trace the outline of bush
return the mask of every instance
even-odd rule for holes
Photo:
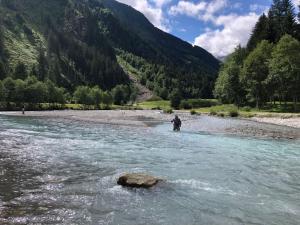
[[[201,115],[199,113],[194,110],[191,110],[190,113],[192,115]]]
[[[192,109],[193,108],[191,104],[190,104],[188,100],[183,100],[180,105],[180,108],[183,109]]]
[[[239,116],[239,112],[236,110],[234,109],[229,111],[229,116],[232,117],[238,117]]]
[[[160,101],[163,99],[161,97],[154,95],[149,99],[148,98],[147,102],[156,101]]]
[[[218,102],[217,102],[213,100],[207,99],[191,99],[189,100],[188,101],[188,102],[191,106],[193,108],[207,108],[218,105]]]
[[[223,112],[219,112],[218,114],[217,112],[217,116],[221,117],[225,117],[225,114]]]
[[[250,112],[251,111],[251,107],[247,106],[242,108],[244,109],[243,110],[247,112]]]
[[[214,116],[218,114],[217,113],[215,110],[210,110],[210,115]]]
[[[162,111],[164,112],[162,113],[169,114],[173,114],[173,110],[171,109],[166,109]]]
[[[161,110],[161,107],[158,106],[156,107],[151,108],[151,110]]]

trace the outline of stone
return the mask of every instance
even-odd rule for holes
[[[159,182],[161,181],[161,179],[145,174],[137,173],[133,173],[131,174],[127,174],[123,175],[119,178],[117,182],[118,184],[119,185],[127,187],[142,188],[150,188],[154,186]]]

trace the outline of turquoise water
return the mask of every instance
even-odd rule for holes
[[[154,127],[133,127],[106,125],[59,119],[34,119],[0,116],[0,224],[116,224],[129,225],[144,224],[181,225],[204,224],[300,224],[300,141],[282,141],[247,138],[191,132],[172,133],[170,124],[164,124]],[[150,190],[127,189],[116,185],[116,179],[124,172],[145,172],[165,178],[165,182]]]

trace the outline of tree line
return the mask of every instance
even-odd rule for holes
[[[232,103],[238,106],[249,105],[259,108],[263,107],[269,102],[279,101],[282,102],[293,101],[294,110],[297,110],[297,104],[300,97],[300,26],[297,20],[294,7],[290,0],[274,0],[268,15],[263,14],[260,18],[256,25],[246,48],[239,46],[234,50],[236,51],[227,58],[222,67],[215,85],[214,95],[224,103]],[[300,13],[298,17],[300,20]]]
[[[108,108],[113,104],[122,105],[134,100],[137,94],[137,90],[126,85],[119,85],[110,91],[104,91],[97,86],[92,87],[86,86],[78,86],[72,94],[62,87],[58,87],[55,83],[48,79],[44,81],[40,81],[34,76],[28,76],[25,80],[19,79],[13,79],[12,77],[8,77],[1,81],[0,82],[0,102],[5,103],[5,108],[10,110],[13,102],[17,107],[21,107],[25,103],[34,108],[37,105],[41,103],[59,104],[76,103],[88,106],[93,105],[98,109],[102,105]]]

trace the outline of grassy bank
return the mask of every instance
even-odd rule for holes
[[[292,103],[287,103],[287,105],[282,105],[278,103],[270,105],[263,109],[259,109],[248,107],[241,107],[239,108],[233,105],[229,104],[219,104],[216,100],[212,99],[192,99],[190,100],[186,100],[182,102],[180,110],[182,111],[189,112],[192,114],[204,114],[222,117],[241,117],[245,118],[258,117],[281,117],[283,118],[300,117],[300,112],[294,113],[292,109]],[[147,101],[132,105],[123,105],[125,106],[113,105],[108,106],[102,105],[96,106],[92,105],[72,104],[51,104],[47,103],[35,104],[26,104],[25,107],[27,111],[35,111],[58,110],[105,110],[109,109],[116,110],[162,110],[168,113],[172,112],[171,107],[170,101],[160,100],[158,101]],[[6,104],[0,103],[0,111],[22,111],[22,105],[13,103],[9,104],[9,108]],[[300,110],[300,104],[299,107]]]
[[[55,104],[45,103],[41,103],[39,104],[25,104],[25,110],[28,111],[41,111],[62,110],[130,110],[143,109],[137,106],[127,105],[122,106],[118,105],[108,105],[110,106],[104,105],[95,106],[93,105],[73,104]],[[0,103],[0,111],[21,111],[23,106],[20,104],[10,103],[9,105]]]
[[[274,104],[268,104],[265,108],[261,109],[254,108],[248,107],[241,107],[239,108],[234,105],[230,104],[221,104],[217,102],[217,100],[212,99],[202,100],[198,100],[193,99],[189,100],[184,100],[181,105],[181,110],[189,111],[193,114],[206,114],[223,117],[229,116],[230,117],[242,117],[246,118],[257,117],[282,117],[286,118],[293,117],[300,117],[300,112],[293,112],[293,107],[292,103],[282,104],[278,102]],[[169,101],[148,101],[137,104],[138,107],[142,109],[157,109],[166,110],[171,108]],[[300,104],[299,107],[300,110]]]

